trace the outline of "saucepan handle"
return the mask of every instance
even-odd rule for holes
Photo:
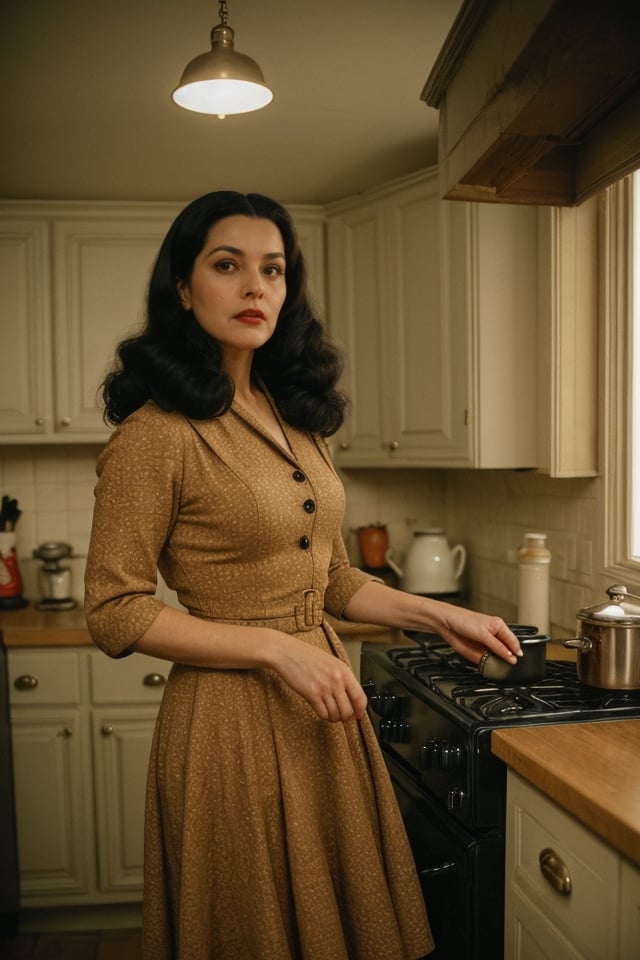
[[[576,649],[583,653],[587,653],[591,651],[593,646],[592,642],[589,638],[582,637],[578,638],[573,638],[563,641],[563,646],[570,649]]]

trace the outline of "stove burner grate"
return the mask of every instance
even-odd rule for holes
[[[421,642],[419,646],[394,648],[385,653],[398,669],[404,671],[423,687],[425,700],[434,694],[457,708],[462,714],[489,722],[538,720],[555,716],[559,719],[592,714],[622,715],[626,713],[636,715],[640,709],[640,690],[607,690],[584,685],[578,681],[575,663],[568,661],[548,661],[544,678],[533,683],[520,686],[501,686],[483,678],[475,666],[464,659],[439,638],[428,636],[428,642]]]

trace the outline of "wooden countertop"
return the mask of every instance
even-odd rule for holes
[[[28,647],[83,646],[92,644],[82,608],[78,607],[71,611],[49,612],[38,611],[35,606],[16,610],[0,611],[0,626],[6,647]],[[370,624],[363,624],[338,620],[332,617],[327,617],[339,636],[348,639],[352,637],[366,638],[367,642],[389,642],[391,632],[388,628]]]
[[[0,611],[0,627],[6,647],[19,647],[78,646],[91,645],[91,640],[82,608],[78,607],[70,611],[44,612],[30,606],[19,610]]]
[[[513,769],[633,862],[640,865],[640,720],[607,720],[607,721],[510,728],[491,732],[492,751]]]

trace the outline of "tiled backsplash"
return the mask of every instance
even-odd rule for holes
[[[5,447],[0,456],[0,492],[16,499],[22,512],[16,527],[17,551],[19,565],[24,585],[24,594],[30,600],[38,600],[37,572],[41,562],[32,557],[32,550],[45,541],[62,541],[72,545],[73,557],[64,564],[71,566],[72,596],[80,602],[83,597],[83,583],[85,563],[90,533],[93,507],[93,493],[96,480],[95,465],[101,446],[25,446]]]
[[[601,534],[599,526],[601,486],[599,479],[553,479],[533,472],[462,470],[440,471],[404,470],[343,471],[349,509],[346,536],[352,562],[361,562],[354,527],[379,522],[387,524],[392,552],[402,561],[414,529],[426,526],[444,526],[450,545],[462,543],[468,552],[465,573],[469,607],[501,616],[513,623],[517,618],[517,551],[528,531],[544,532],[552,554],[550,596],[552,635],[560,639],[574,634],[577,611],[602,596],[600,572],[603,563],[598,546]]]
[[[602,574],[603,562],[601,541],[602,487],[600,479],[554,479],[531,472],[507,471],[447,471],[443,477],[447,502],[447,526],[450,539],[463,542],[467,548],[470,583],[470,605],[485,612],[495,613],[514,623],[517,616],[517,551],[526,532],[545,532],[551,553],[550,578],[551,635],[558,640],[575,634],[577,610],[604,598]]]
[[[560,637],[574,633],[576,611],[600,597],[599,519],[601,488],[599,479],[560,480],[526,472],[502,471],[387,470],[346,470],[342,474],[347,496],[347,515],[343,532],[352,563],[361,564],[357,535],[357,527],[380,523],[387,525],[392,553],[401,565],[415,529],[440,525],[446,529],[450,544],[461,542],[466,546],[469,606],[514,620],[516,616],[517,574],[517,550],[527,530],[546,532],[551,553],[551,632]],[[32,558],[32,550],[44,541],[59,540],[70,543],[73,549],[71,564],[73,597],[82,602],[84,569],[91,526],[96,461],[101,446],[6,447],[0,455],[0,493],[17,498],[22,514],[16,528],[18,558],[28,600],[38,599],[37,570],[40,562]],[[160,592],[171,603],[171,595],[161,583]]]

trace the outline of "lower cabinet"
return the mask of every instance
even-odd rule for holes
[[[504,957],[513,960],[635,960],[640,956],[640,869],[590,831],[566,811],[513,771],[509,770],[507,791],[505,941]]]
[[[10,650],[9,654],[9,678],[21,901],[21,908],[115,903],[141,900],[142,893],[143,836],[146,771],[156,715],[170,664],[139,654],[113,661],[94,648]]]

